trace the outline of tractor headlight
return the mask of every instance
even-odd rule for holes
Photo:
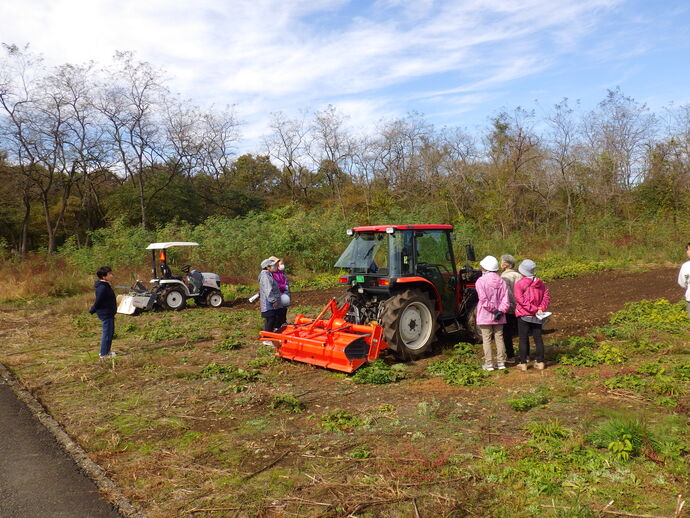
[[[349,236],[352,236],[354,233],[353,228],[352,230],[351,228],[346,230],[346,234]]]
[[[395,230],[393,227],[387,227],[386,229],[386,233],[391,234],[393,234]]]

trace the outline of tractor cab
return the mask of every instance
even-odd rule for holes
[[[349,320],[359,324],[377,321],[384,323],[384,337],[392,349],[407,358],[420,356],[432,343],[438,328],[449,331],[468,326],[467,315],[477,301],[474,285],[478,272],[468,265],[457,271],[452,243],[452,225],[395,225],[355,227],[346,232],[354,238],[334,266],[348,271],[338,282],[348,286]],[[468,260],[474,260],[471,245],[468,249]]]

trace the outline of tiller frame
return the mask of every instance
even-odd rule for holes
[[[301,314],[296,317],[295,323],[286,325],[277,332],[260,331],[261,338],[273,341],[276,348],[276,356],[343,372],[352,373],[363,364],[376,360],[380,352],[388,347],[382,337],[384,328],[375,322],[365,325],[352,324],[344,319],[349,307],[347,302],[339,308],[334,297],[314,320]],[[324,318],[328,310],[331,314],[329,319]]]

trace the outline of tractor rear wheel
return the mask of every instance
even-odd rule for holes
[[[381,323],[384,328],[383,338],[402,360],[414,359],[420,357],[428,350],[435,339],[437,327],[437,314],[433,302],[426,293],[418,290],[406,290],[394,295],[385,302],[385,308],[381,316]]]
[[[184,309],[186,306],[186,298],[181,288],[175,287],[171,287],[164,289],[160,296],[161,304],[165,309],[177,311]]]
[[[477,324],[476,313],[477,315],[477,305],[474,305],[466,315],[465,320],[465,328],[471,340],[475,343],[480,343],[482,340],[482,336],[479,328]]]
[[[218,308],[222,306],[224,300],[222,293],[218,290],[211,290],[206,297],[206,303],[210,306],[214,308]]]

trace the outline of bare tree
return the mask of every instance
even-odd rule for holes
[[[142,228],[146,228],[147,223],[146,214],[147,197],[146,186],[146,172],[158,164],[166,163],[166,134],[162,118],[164,104],[168,92],[162,83],[161,74],[148,63],[136,61],[134,55],[129,52],[118,52],[115,57],[117,66],[107,72],[106,77],[100,86],[97,107],[106,119],[106,127],[117,158],[117,166],[126,177],[135,184],[138,192]],[[155,197],[166,185],[149,194],[148,198]],[[177,171],[171,170],[168,175],[173,176]]]
[[[292,200],[306,199],[311,182],[310,174],[306,166],[308,159],[307,151],[308,139],[308,129],[304,119],[304,113],[301,118],[290,119],[282,112],[272,114],[270,123],[271,135],[265,139],[264,143],[267,150],[267,154],[281,165],[282,177]]]

